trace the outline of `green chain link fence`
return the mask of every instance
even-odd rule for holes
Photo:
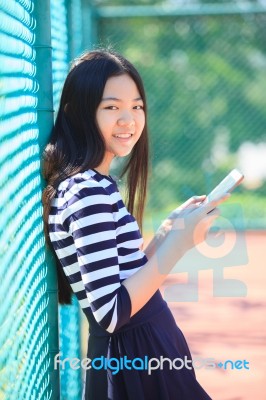
[[[35,30],[39,18],[45,18],[40,5],[30,1],[13,1],[7,2],[0,0],[0,50],[1,70],[0,93],[1,115],[0,157],[1,169],[0,181],[1,201],[1,224],[0,228],[1,248],[1,266],[0,273],[1,283],[0,300],[1,304],[0,323],[0,399],[8,400],[17,399],[41,399],[56,398],[60,388],[52,387],[54,344],[49,340],[57,331],[57,327],[52,333],[48,313],[57,314],[53,308],[48,308],[52,293],[47,286],[47,264],[43,233],[42,221],[40,161],[42,148],[38,144],[44,145],[44,138],[39,137],[39,124],[43,123],[43,116],[38,117],[37,111],[44,114],[50,111],[47,107],[37,106],[39,86],[37,76],[46,75],[50,73],[46,68],[46,64],[36,63],[36,49],[48,47],[42,36],[39,43],[38,34]],[[54,108],[57,108],[61,87],[67,73],[69,60],[68,39],[68,23],[67,6],[74,15],[79,2],[51,1],[51,18],[52,54],[52,71]],[[63,358],[79,356],[80,341],[79,334],[79,313],[77,301],[72,306],[59,308],[60,344],[59,348]],[[81,380],[80,371],[72,370],[67,364],[64,370],[60,370],[61,380],[60,400],[77,399],[81,397]],[[49,1],[45,1],[44,8],[49,6]],[[54,378],[53,385],[57,385],[58,381]],[[54,266],[48,263],[48,269]],[[50,317],[50,322],[54,320],[54,316]]]
[[[1,129],[0,163],[1,167],[0,182],[1,201],[0,210],[1,219],[0,232],[1,245],[0,252],[1,265],[0,272],[1,289],[0,294],[1,311],[0,316],[0,399],[10,400],[14,399],[49,399],[51,395],[48,371],[49,362],[48,351],[48,337],[49,331],[47,320],[46,270],[42,224],[41,190],[40,183],[40,155],[38,141],[38,129],[36,112],[38,84],[36,77],[35,52],[33,47],[35,39],[34,30],[36,23],[33,13],[34,4],[31,0],[11,1],[0,0],[0,57],[1,79],[0,83]]]
[[[56,110],[62,85],[69,67],[69,61],[83,50],[99,45],[109,45],[129,58],[138,68],[143,76],[148,95],[152,156],[152,170],[146,230],[153,230],[167,212],[191,195],[206,193],[232,168],[239,167],[246,175],[246,185],[238,189],[231,200],[242,205],[245,217],[238,227],[265,229],[266,223],[266,166],[265,161],[266,133],[265,94],[266,74],[266,7],[253,3],[241,9],[236,3],[211,5],[207,4],[179,8],[169,2],[162,8],[158,0],[156,6],[123,7],[125,2],[120,0],[110,2],[98,1],[91,9],[91,2],[83,0],[45,0],[45,6],[51,4],[51,25],[52,69],[50,73],[36,58],[41,44],[38,38],[38,18],[43,18],[35,12],[41,4],[36,0],[0,0],[0,191],[1,195],[0,214],[1,265],[0,272],[0,400],[25,399],[55,399],[59,397],[58,383],[52,364],[58,343],[63,357],[80,357],[79,308],[76,300],[72,306],[59,308],[59,323],[60,339],[51,337],[58,332],[51,322],[58,323],[53,298],[56,288],[55,278],[51,274],[53,266],[45,251],[42,224],[40,159],[41,151],[49,132],[42,136],[39,115],[50,110],[38,106],[42,76],[51,73],[54,109]],[[60,371],[61,382],[60,398],[77,400],[81,397],[81,373],[67,367]]]
[[[66,4],[64,0],[51,2],[51,28],[52,50],[53,84],[53,89],[54,109],[58,109],[62,85],[66,77],[69,68],[70,50],[68,43],[72,33],[68,34],[68,16]],[[81,359],[80,350],[80,336],[79,307],[77,299],[73,297],[73,304],[69,306],[60,306],[59,309],[60,355],[61,360],[68,358],[73,359],[77,357]],[[60,368],[60,379],[61,383],[60,392],[60,400],[81,399],[81,370],[77,369],[71,369],[67,362],[64,368]],[[76,4],[73,4],[73,9]]]
[[[236,167],[243,171],[246,177],[244,184],[234,194],[230,202],[240,203],[246,219],[235,224],[240,228],[257,229],[266,229],[266,208],[265,204],[266,184],[266,116],[265,112],[266,104],[265,90],[266,80],[265,70],[266,62],[266,7],[255,3],[236,4],[199,4],[192,6],[174,6],[175,1],[163,7],[140,6],[136,7],[104,7],[111,2],[101,1],[102,7],[96,8],[98,17],[97,32],[98,42],[105,45],[109,44],[135,63],[143,76],[148,95],[149,117],[152,151],[152,165],[151,186],[148,210],[152,219],[156,226],[167,212],[192,195],[206,193],[211,189],[232,169]],[[124,1],[112,1],[111,4],[124,5]],[[224,207],[224,212],[228,214],[230,208]],[[151,230],[151,225],[147,221],[146,228]]]

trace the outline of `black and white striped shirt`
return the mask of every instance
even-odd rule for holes
[[[60,183],[56,196],[52,201],[49,219],[49,234],[52,244],[61,263],[64,271],[74,291],[85,314],[91,308],[96,321],[107,331],[111,334],[129,321],[131,312],[131,304],[127,289],[120,283],[140,269],[147,261],[146,255],[141,249],[143,242],[137,223],[133,216],[127,211],[114,180],[93,170],[88,170],[71,177]]]

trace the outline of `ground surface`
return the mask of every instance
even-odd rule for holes
[[[243,266],[230,266],[223,269],[224,278],[236,279],[241,281],[247,286],[247,295],[243,297],[213,297],[213,270],[203,270],[199,272],[198,284],[191,279],[190,283],[186,272],[169,275],[161,290],[164,296],[177,291],[179,286],[172,286],[182,282],[187,293],[191,291],[191,298],[195,295],[198,286],[198,301],[188,301],[184,302],[176,301],[168,302],[178,324],[187,338],[193,357],[200,357],[204,358],[213,357],[218,362],[223,362],[229,359],[233,361],[242,360],[242,364],[238,363],[240,369],[232,368],[232,363],[227,363],[227,369],[218,367],[210,370],[203,368],[197,369],[197,379],[214,400],[266,400],[265,384],[266,378],[266,232],[248,232],[244,235],[249,263]],[[220,276],[215,287],[224,285],[224,280]],[[244,367],[243,360],[249,361],[249,370]],[[228,239],[235,240],[232,233],[228,233]],[[238,252],[241,253],[243,249],[239,246]],[[216,266],[219,268],[219,258]],[[233,256],[238,258],[237,253]]]

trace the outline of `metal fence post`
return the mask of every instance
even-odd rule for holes
[[[91,4],[90,0],[81,0],[82,14],[83,19],[82,22],[83,33],[82,36],[82,46],[84,50],[93,48],[96,44],[97,36],[97,9],[94,8]]]
[[[41,155],[47,141],[53,125],[53,102],[52,79],[52,61],[51,30],[50,0],[35,1],[36,33],[36,39],[35,43],[36,55],[36,75],[39,85],[37,114],[38,116],[39,138],[40,152]],[[48,266],[46,279],[47,283],[48,305],[47,310],[48,314],[49,336],[49,344],[50,366],[49,371],[52,390],[52,399],[60,399],[59,369],[54,370],[54,357],[59,351],[58,322],[58,311],[57,278],[55,265],[52,258],[51,254],[47,249],[46,254],[46,261]]]
[[[83,28],[83,17],[82,19],[83,12],[81,2],[81,0],[68,0],[67,3],[68,27],[68,31],[69,53],[71,60],[82,52]]]

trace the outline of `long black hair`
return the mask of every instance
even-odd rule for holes
[[[59,303],[64,304],[70,304],[72,291],[51,243],[49,236],[48,221],[51,206],[51,202],[55,195],[59,184],[68,177],[91,168],[95,168],[102,162],[105,152],[105,143],[96,123],[96,111],[102,99],[103,92],[107,81],[110,77],[127,74],[134,80],[143,101],[145,114],[147,122],[147,108],[145,92],[142,80],[137,70],[129,61],[119,54],[109,50],[94,50],[84,54],[79,58],[74,60],[63,87],[59,108],[50,140],[44,151],[43,158],[43,175],[48,184],[42,193],[44,229],[46,241],[55,256],[57,266],[59,293]],[[147,123],[146,123],[138,141],[134,147],[122,172],[121,176],[127,175],[126,205],[128,209],[136,218],[141,229],[147,189],[148,169],[148,140]]]

